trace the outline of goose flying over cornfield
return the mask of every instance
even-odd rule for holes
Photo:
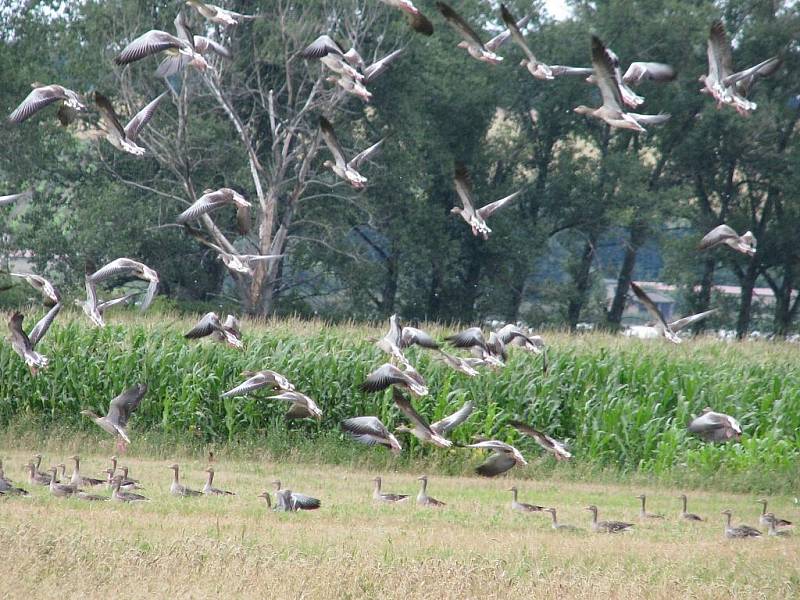
[[[127,424],[131,416],[138,408],[149,387],[145,384],[135,384],[110,401],[108,410],[105,416],[99,416],[90,410],[82,410],[81,414],[93,420],[102,429],[113,436],[120,438],[126,443],[131,443],[127,433]],[[125,445],[120,442],[119,446],[124,450]]]
[[[75,304],[81,307],[84,312],[95,325],[101,328],[105,326],[104,315],[105,311],[115,306],[127,303],[142,292],[132,292],[123,296],[104,301],[99,301],[97,297],[96,286],[87,279],[85,282],[85,286],[88,298],[84,301],[75,298]]]
[[[486,477],[493,477],[503,474],[515,466],[524,466],[528,464],[520,452],[514,447],[504,442],[496,440],[486,440],[465,446],[469,448],[490,450],[494,453],[483,463],[474,470],[480,475]]]
[[[115,276],[124,275],[132,276],[143,280],[149,283],[145,298],[141,306],[141,310],[144,311],[149,307],[156,293],[159,282],[158,272],[142,263],[125,257],[112,261],[87,277],[87,281],[93,285]]]
[[[207,20],[212,23],[225,26],[234,26],[246,21],[264,18],[264,15],[246,15],[222,8],[215,5],[198,0],[186,0],[186,4],[192,7],[202,16]]]
[[[24,316],[18,312],[13,313],[8,323],[8,327],[11,335],[9,339],[13,350],[24,360],[30,371],[34,376],[48,365],[49,359],[35,350],[36,346],[48,330],[53,321],[61,309],[62,304],[58,303],[36,323],[29,336],[23,329],[23,322]]]
[[[355,156],[350,161],[346,161],[344,152],[339,142],[332,125],[325,117],[320,116],[320,130],[326,144],[334,157],[334,161],[326,160],[322,165],[332,170],[339,178],[343,179],[356,189],[363,189],[368,180],[358,172],[358,168],[377,153],[384,140],[379,141]]]
[[[121,124],[117,114],[108,98],[98,92],[95,92],[95,103],[100,111],[103,129],[107,140],[116,148],[137,156],[145,155],[145,149],[136,144],[139,133],[147,124],[151,120],[160,101],[166,96],[167,92],[162,93],[138,112],[124,128]]]
[[[274,400],[282,400],[290,403],[290,407],[285,416],[288,419],[314,418],[321,421],[323,414],[313,399],[306,395],[295,391],[285,390],[279,394],[268,398]]]
[[[469,359],[465,359],[458,356],[452,355],[440,349],[438,352],[437,358],[453,369],[470,377],[474,377],[480,374],[470,363]]]
[[[385,363],[377,369],[370,373],[359,388],[363,391],[372,393],[382,391],[391,386],[398,386],[409,390],[417,396],[426,396],[428,393],[428,389],[422,376],[414,369],[409,365],[405,363],[403,371],[391,363]]]
[[[521,433],[534,439],[538,445],[548,452],[552,453],[557,460],[568,460],[573,457],[564,443],[520,421],[512,420],[508,424]]]
[[[16,273],[12,272],[8,274],[13,277],[22,278],[36,290],[41,293],[45,300],[45,304],[49,306],[53,306],[61,302],[61,297],[59,292],[49,280],[41,276],[30,273]]]
[[[466,402],[459,410],[435,422],[430,425],[431,430],[437,434],[443,437],[447,435],[457,427],[464,423],[471,415],[475,408],[475,402],[470,400]]]
[[[204,57],[194,49],[193,37],[182,32],[184,28],[178,27],[180,38],[161,30],[151,30],[143,34],[128,44],[113,61],[118,65],[126,65],[150,56],[154,56],[162,52],[166,54],[166,58],[161,62],[155,74],[160,77],[168,77],[176,73],[179,68],[189,65],[202,72],[210,67]]]
[[[644,306],[648,313],[657,321],[655,326],[666,339],[676,344],[681,343],[681,340],[671,328],[669,323],[667,323],[661,311],[653,300],[648,296],[646,292],[634,282],[630,282],[630,286],[635,295]]]
[[[295,387],[286,377],[272,370],[262,370],[257,372],[247,371],[242,374],[248,378],[242,383],[221,395],[225,398],[235,396],[243,396],[264,388],[268,387],[273,390],[295,391]]]
[[[343,432],[347,434],[355,441],[370,446],[379,445],[389,448],[393,453],[398,454],[402,451],[402,447],[396,438],[377,417],[371,416],[361,416],[346,419],[341,421],[340,426]]]
[[[495,64],[500,62],[504,59],[492,51],[484,44],[480,37],[468,23],[446,3],[437,0],[436,6],[447,22],[464,40],[458,44],[458,47],[465,48],[472,57],[480,61]]]
[[[593,80],[600,89],[603,103],[599,108],[592,108],[582,105],[575,108],[574,112],[600,119],[612,127],[642,132],[646,131],[643,125],[658,124],[662,123],[669,119],[669,115],[664,114],[654,115],[648,115],[626,112],[623,108],[624,102],[618,79],[619,63],[616,55],[609,51],[597,37],[592,36],[592,50]]]
[[[198,339],[209,336],[214,335],[216,339],[223,340],[232,347],[239,349],[243,349],[243,344],[241,339],[241,335],[235,327],[226,327],[220,320],[218,316],[215,312],[208,312],[183,336],[187,339]]]
[[[460,164],[455,167],[454,180],[455,188],[463,207],[456,206],[451,209],[451,213],[460,215],[470,226],[474,236],[480,236],[487,241],[492,231],[485,221],[498,210],[507,205],[521,194],[522,189],[510,195],[482,207],[476,210],[472,188],[466,168]]]
[[[468,348],[475,352],[480,358],[490,364],[500,366],[504,366],[506,358],[507,358],[504,345],[498,336],[493,331],[490,335],[489,342],[485,339],[483,333],[479,327],[472,327],[447,338],[448,342],[455,347],[460,348]]]
[[[706,441],[719,442],[725,442],[739,439],[742,433],[741,427],[737,420],[727,414],[714,412],[710,407],[706,407],[700,415],[691,421],[687,427],[688,431],[697,435]]]
[[[410,25],[414,31],[429,36],[433,34],[434,30],[432,23],[420,12],[411,0],[378,0],[391,7],[399,9],[406,13]]]
[[[53,103],[64,101],[59,110],[59,117],[64,124],[62,109],[82,111],[86,109],[80,96],[72,90],[56,84],[46,85],[35,83],[31,85],[34,88],[16,109],[9,115],[8,120],[13,123],[21,123],[43,108]]]
[[[669,324],[670,329],[676,334],[687,327],[702,320],[715,313],[718,309],[713,309],[684,317],[670,323]],[[625,335],[642,339],[650,339],[657,338],[661,336],[660,330],[656,327],[646,326],[634,326],[625,331]]]
[[[390,316],[390,322],[389,331],[380,339],[376,342],[376,346],[399,361],[403,364],[409,364],[403,353],[403,350],[413,345],[417,345],[424,348],[435,350],[439,349],[438,343],[426,332],[417,328],[406,326],[402,326],[397,315],[394,314]]]
[[[722,245],[726,245],[738,252],[751,256],[756,253],[757,240],[752,232],[748,231],[740,237],[735,230],[726,224],[721,224],[713,229],[703,237],[698,246],[698,250],[708,250]]]
[[[198,219],[202,216],[225,206],[231,205],[236,207],[238,217],[241,211],[245,211],[251,207],[252,203],[248,201],[238,192],[230,188],[225,187],[215,190],[207,189],[203,191],[203,195],[192,203],[192,205],[175,218],[178,224],[184,224],[192,220]]]
[[[423,443],[427,442],[442,448],[447,448],[452,446],[452,442],[446,439],[436,432],[432,428],[428,423],[413,407],[409,399],[404,396],[398,389],[393,388],[393,399],[395,403],[408,420],[413,424],[413,428],[402,426],[398,427],[396,431],[406,433],[410,433],[419,439]]]
[[[18,201],[31,199],[33,196],[33,192],[30,190],[27,191],[13,194],[5,195],[0,196],[0,207],[8,205]]]

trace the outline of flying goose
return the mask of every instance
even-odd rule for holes
[[[433,34],[434,30],[432,23],[417,9],[411,0],[378,0],[391,7],[399,9],[406,13],[410,25],[414,31],[429,36]]]
[[[332,170],[339,178],[343,179],[356,189],[363,189],[367,183],[367,179],[357,171],[359,167],[377,153],[384,140],[379,141],[355,156],[348,163],[345,158],[344,152],[337,138],[332,125],[325,117],[321,116],[319,121],[321,133],[326,144],[333,155],[334,161],[326,160],[322,165]]]
[[[34,88],[16,109],[9,115],[8,120],[13,123],[21,123],[43,108],[55,102],[64,101],[59,110],[59,117],[64,124],[66,118],[63,111],[71,109],[81,111],[86,109],[79,94],[69,89],[59,85],[43,85],[35,82],[32,86]]]
[[[498,366],[504,366],[506,355],[504,345],[500,339],[495,334],[493,339],[491,333],[489,342],[486,341],[480,328],[478,327],[472,327],[446,338],[449,343],[455,347],[460,348],[468,348],[477,353],[480,358],[490,364],[494,364]]]
[[[375,477],[373,480],[374,485],[373,496],[373,500],[377,502],[392,503],[401,502],[408,499],[410,495],[389,493],[381,491],[382,483],[381,477]]]
[[[397,432],[410,433],[416,437],[422,442],[427,442],[442,448],[447,448],[452,446],[452,442],[446,439],[440,434],[433,430],[426,420],[414,409],[409,399],[404,396],[397,388],[393,388],[393,399],[395,403],[408,420],[413,424],[413,429],[406,426],[401,426],[396,429]]]
[[[175,496],[182,497],[192,497],[203,496],[202,492],[188,488],[180,483],[179,476],[179,464],[173,464],[167,467],[173,471],[173,476],[170,488],[170,493]]]
[[[94,478],[81,476],[80,471],[80,458],[77,454],[69,457],[68,460],[72,460],[74,464],[73,472],[69,483],[76,488],[83,486],[94,486],[101,485],[105,482],[103,480]]]
[[[539,512],[545,510],[543,506],[534,505],[526,503],[522,503],[518,501],[518,490],[516,486],[513,486],[506,491],[511,491],[513,495],[511,503],[511,509],[516,511],[528,513],[531,512]]]
[[[748,69],[731,75],[722,81],[724,85],[733,85],[738,93],[743,97],[747,97],[755,84],[759,79],[771,76],[782,66],[783,62],[782,57],[774,56]]]
[[[321,500],[304,494],[291,491],[287,489],[282,489],[280,480],[276,480],[271,483],[275,486],[276,492],[276,496],[283,496],[283,502],[285,506],[284,510],[296,511],[299,510],[315,510],[321,508]],[[281,500],[278,500],[278,506],[281,506]],[[280,510],[277,506],[275,510]]]
[[[255,372],[246,371],[242,374],[248,378],[244,382],[222,394],[222,397],[243,396],[251,393],[265,387],[269,387],[274,390],[279,390],[294,391],[295,387],[286,377],[272,370],[263,370]]]
[[[630,63],[622,78],[623,82],[630,85],[636,85],[646,80],[658,82],[666,82],[673,81],[677,75],[675,69],[667,64],[656,62],[644,62],[639,61]]]
[[[198,339],[212,335],[220,341],[224,341],[230,346],[238,349],[242,349],[243,345],[238,328],[223,325],[215,312],[209,312],[204,315],[188,332],[184,334],[184,338],[189,339]],[[232,317],[232,315],[227,316]]]
[[[697,435],[706,441],[721,442],[726,442],[732,440],[738,440],[742,432],[740,424],[732,417],[723,413],[713,412],[710,407],[705,407],[701,415],[691,421],[687,427],[688,431]]]
[[[227,9],[221,8],[213,4],[206,3],[201,0],[186,0],[186,4],[193,8],[209,22],[225,26],[230,26],[237,25],[244,21],[259,19],[264,17],[264,15],[247,15],[235,12]]]
[[[776,518],[774,514],[775,513],[767,513],[767,511],[768,499],[762,498],[756,501],[762,505],[762,511],[758,522],[763,525],[769,525],[770,521],[774,521],[776,526],[781,527],[788,527],[792,526],[792,522],[784,519]],[[767,518],[767,514],[771,515]]]
[[[480,236],[486,241],[492,231],[485,221],[498,210],[507,205],[521,194],[522,189],[501,199],[488,204],[476,210],[472,188],[466,168],[460,164],[456,164],[454,176],[454,186],[464,208],[456,206],[451,209],[451,213],[460,215],[470,226],[474,236]]]
[[[300,56],[306,59],[319,59],[323,65],[335,73],[356,82],[361,82],[365,77],[349,62],[358,54],[349,51],[346,53],[337,42],[327,35],[321,35],[306,48],[301,52]]]
[[[139,291],[129,293],[123,296],[104,301],[98,301],[96,290],[96,286],[87,278],[85,282],[85,286],[88,298],[84,301],[75,298],[75,304],[81,307],[83,311],[89,318],[93,324],[101,328],[105,326],[105,322],[103,316],[106,310],[115,306],[122,304],[126,304],[133,298],[141,294]]]
[[[644,98],[636,94],[631,88],[622,73],[619,58],[610,48],[606,47],[605,52],[610,64],[612,76],[618,90],[623,104],[628,107],[633,108],[637,108],[644,103]],[[597,84],[597,78],[594,73],[585,80],[589,83]],[[666,69],[671,68],[667,65],[662,65]],[[637,63],[641,65],[645,63]]]
[[[476,376],[480,373],[472,366],[468,360],[448,353],[440,349],[437,357],[443,362],[453,369],[466,375],[472,377]]]
[[[521,61],[520,66],[525,67],[531,74],[534,78],[542,80],[550,80],[554,79],[554,75],[549,65],[543,63],[538,60],[530,49],[521,31],[524,24],[520,25],[512,15],[504,4],[501,4],[501,16],[510,34],[514,41],[523,51],[525,58]]]
[[[56,476],[57,468],[54,466],[49,469],[50,476],[49,489],[52,495],[58,497],[68,497],[74,495],[79,491],[76,486],[69,484],[56,483]]]
[[[779,520],[775,518],[774,513],[767,513],[762,517],[766,520],[768,527],[768,535],[771,536],[787,537],[791,535],[790,531],[786,530],[781,530],[777,529],[778,523]]]
[[[631,280],[630,286],[635,295],[644,306],[647,311],[656,321],[655,326],[666,339],[677,344],[681,343],[681,340],[672,329],[669,323],[667,323],[661,311],[653,300],[647,294],[643,289]]]
[[[573,457],[568,450],[565,444],[547,434],[519,421],[513,420],[508,423],[519,432],[534,439],[544,450],[553,454],[557,460],[567,460]]]
[[[507,324],[495,333],[505,345],[512,345],[521,347],[536,354],[543,354],[545,351],[545,344],[542,336],[529,335],[518,326],[514,324]]]
[[[580,531],[580,528],[567,524],[562,524],[558,522],[556,508],[552,507],[547,508],[543,508],[542,511],[551,513],[552,522],[551,527],[556,530],[561,531],[571,531],[575,532]]]
[[[40,292],[45,299],[46,305],[53,306],[61,302],[61,297],[59,292],[49,280],[41,276],[30,273],[16,273],[12,272],[8,274],[13,277],[18,277],[23,279],[35,289]]]
[[[206,495],[230,496],[237,495],[233,492],[224,490],[213,487],[214,469],[210,466],[205,469],[205,471],[207,474],[207,480],[201,492]]]
[[[87,277],[87,281],[92,284],[96,284],[112,277],[120,275],[129,275],[149,282],[147,292],[144,300],[141,306],[142,311],[146,310],[150,305],[156,293],[159,281],[158,273],[156,271],[142,263],[128,258],[123,257],[112,261]]]
[[[180,224],[184,224],[192,220],[198,219],[202,216],[227,205],[234,205],[237,210],[237,216],[251,207],[252,203],[246,200],[241,194],[230,188],[225,187],[215,190],[207,189],[203,191],[203,195],[199,198],[188,208],[176,217],[176,223]]]
[[[440,345],[426,332],[418,328],[406,326],[401,326],[397,314],[390,315],[390,322],[389,331],[380,339],[376,342],[376,346],[380,349],[389,354],[405,365],[408,363],[403,354],[403,350],[413,345],[417,345],[424,348],[438,350]]]
[[[30,200],[33,196],[33,191],[29,190],[24,192],[7,195],[0,196],[0,207],[4,206],[9,205],[17,201],[24,200]]]
[[[81,414],[90,418],[107,433],[120,438],[126,443],[130,443],[126,428],[129,418],[138,408],[148,388],[147,384],[135,384],[110,401],[106,416],[101,417],[89,410],[82,410]],[[120,446],[124,448],[121,442]]]
[[[701,522],[706,520],[696,514],[687,512],[687,506],[688,500],[686,494],[682,494],[678,497],[682,502],[682,509],[680,513],[680,518],[685,520],[692,521]]]
[[[664,519],[663,515],[652,513],[646,511],[646,494],[641,494],[635,497],[641,501],[641,506],[639,514],[639,519]]]
[[[200,71],[204,71],[210,67],[204,57],[196,51],[193,45],[193,37],[186,39],[171,34],[161,30],[150,30],[135,39],[126,46],[114,60],[115,64],[122,66],[162,52],[166,53],[166,58],[161,62],[156,72],[157,76],[166,78],[176,73],[183,66],[190,65]]]
[[[23,329],[24,316],[18,312],[14,312],[8,322],[8,327],[11,334],[9,338],[12,348],[25,362],[33,376],[49,364],[49,359],[35,350],[36,345],[46,333],[56,316],[62,310],[59,302],[47,312],[36,324],[28,336]]]
[[[460,409],[450,415],[445,417],[438,421],[432,423],[430,427],[432,431],[441,436],[446,436],[454,429],[459,426],[467,420],[474,410],[475,406],[475,401],[466,401]]]
[[[603,103],[600,107],[595,109],[582,105],[575,108],[574,112],[594,117],[603,121],[612,127],[617,128],[629,129],[640,132],[646,131],[642,124],[660,124],[669,119],[669,115],[647,115],[627,112],[623,109],[624,103],[618,80],[619,65],[616,55],[609,51],[597,37],[592,36],[592,50],[593,80],[599,88],[601,92]]]
[[[504,59],[488,49],[474,29],[457,13],[448,5],[442,1],[437,1],[436,6],[447,22],[464,40],[458,44],[458,47],[466,49],[471,56],[480,61],[495,64],[500,62]]]
[[[329,76],[325,78],[326,81],[337,85],[347,92],[357,96],[365,102],[369,103],[373,96],[361,81],[353,78],[348,75],[340,75],[338,76]]]
[[[427,489],[428,479],[426,475],[423,475],[417,479],[422,482],[421,487],[416,500],[418,505],[430,507],[442,507],[447,505],[445,503],[432,497],[427,494]]]
[[[252,266],[255,262],[276,260],[285,256],[285,254],[261,255],[254,255],[228,252],[216,244],[206,239],[202,232],[185,223],[183,223],[185,232],[199,241],[199,242],[217,252],[219,258],[227,268],[233,271],[247,275],[252,277],[254,273]],[[249,210],[245,209],[237,209],[237,220],[239,227],[241,233],[246,233],[249,229]]]
[[[145,149],[137,145],[136,141],[139,133],[151,120],[160,101],[166,96],[167,92],[162,93],[138,112],[134,116],[124,128],[121,124],[119,118],[111,103],[107,97],[96,91],[94,95],[96,104],[101,115],[101,120],[106,139],[116,148],[137,156],[145,155]]]
[[[592,512],[591,530],[595,532],[612,533],[631,531],[634,525],[630,523],[615,521],[598,521],[598,508],[594,505],[591,505],[585,508],[585,510]]]
[[[747,525],[741,525],[737,527],[732,527],[731,523],[732,513],[728,508],[720,513],[726,517],[724,531],[726,538],[736,538],[759,537],[762,535],[760,531]]]
[[[713,229],[703,237],[698,246],[698,250],[706,250],[714,248],[724,244],[739,252],[752,256],[756,253],[756,249],[757,241],[754,235],[749,231],[740,236],[729,226],[725,224],[721,224]]]
[[[361,390],[367,392],[377,392],[382,391],[391,386],[397,386],[405,388],[418,396],[426,396],[428,393],[428,389],[422,376],[412,367],[408,365],[402,370],[390,363],[385,363],[369,374],[365,380],[360,386]]]
[[[133,492],[120,490],[122,483],[122,476],[117,476],[112,481],[111,485],[112,489],[111,500],[113,501],[130,503],[131,502],[145,502],[150,500],[142,495]]]
[[[312,399],[306,395],[295,391],[285,390],[280,394],[267,398],[288,401],[291,405],[285,416],[288,419],[315,418],[313,419],[321,420],[323,413]]]
[[[670,329],[675,333],[689,326],[706,318],[717,311],[717,309],[712,309],[707,311],[684,317],[669,323]],[[655,327],[645,326],[634,326],[625,331],[625,335],[636,337],[642,339],[659,338],[661,334],[659,329]]]
[[[471,448],[492,450],[493,454],[482,464],[478,466],[475,470],[479,475],[486,477],[493,477],[505,473],[516,465],[524,466],[528,464],[520,452],[512,446],[506,443],[496,440],[487,440],[467,445],[466,447]]]
[[[371,83],[387,70],[390,66],[402,53],[404,49],[399,49],[392,52],[371,64],[364,69],[363,74],[364,78],[362,83],[366,84]]]
[[[355,441],[369,446],[378,445],[384,446],[390,449],[393,453],[398,454],[402,451],[402,447],[396,438],[377,417],[371,416],[362,416],[345,419],[341,421],[340,426],[343,432],[347,434]]]

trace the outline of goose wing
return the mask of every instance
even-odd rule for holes
[[[385,363],[377,369],[370,373],[360,387],[361,390],[367,392],[377,392],[383,390],[392,385],[408,385],[413,380],[405,373],[395,366],[389,363]]]
[[[711,24],[708,42],[708,47],[707,51],[709,66],[709,77],[713,80],[721,82],[731,74],[733,70],[733,60],[731,47],[723,24],[721,20],[716,20]]]
[[[221,328],[221,326],[218,315],[214,312],[208,312],[186,333],[184,334],[184,338],[191,339],[198,339],[210,335]]]
[[[139,406],[148,388],[147,384],[136,384],[111,400],[107,414],[107,418],[114,423],[120,428],[125,428],[131,415]]]
[[[433,35],[434,29],[433,25],[427,17],[420,12],[415,13],[417,14],[409,14],[408,19],[409,23],[413,30],[424,35],[429,36]]]
[[[230,198],[225,189],[220,189],[213,191],[207,191],[188,208],[176,217],[176,222],[180,224],[184,224],[189,221],[194,220],[230,202]]]
[[[757,79],[770,76],[776,72],[782,64],[783,60],[776,55],[754,66],[739,72],[731,74],[723,80],[723,85],[729,86],[737,83],[744,87],[745,94],[748,92]]]
[[[12,272],[8,274],[13,277],[18,277],[23,279],[35,289],[42,293],[47,298],[53,302],[57,303],[60,302],[60,294],[53,284],[47,278],[31,273],[16,273]]]
[[[94,97],[96,105],[100,113],[102,121],[111,132],[111,130],[121,139],[125,139],[126,133],[118,118],[116,112],[108,98],[99,92],[95,91]]]
[[[294,510],[313,510],[318,509],[322,506],[320,500],[301,493],[291,492],[291,500]]]
[[[508,471],[517,464],[515,459],[511,455],[504,453],[493,453],[487,460],[475,469],[476,473],[485,477],[494,477],[502,474]]]
[[[143,264],[127,258],[119,258],[114,260],[102,267],[94,273],[88,276],[88,280],[93,283],[97,283],[117,275],[126,274],[139,270]]]
[[[450,26],[463,38],[469,43],[484,48],[485,47],[479,36],[467,22],[447,4],[437,0],[436,5],[438,9]]]
[[[272,381],[262,373],[256,373],[239,385],[222,394],[223,398],[234,396],[243,396],[272,384]]]
[[[447,340],[454,346],[460,348],[465,348],[478,347],[486,350],[486,343],[480,327],[472,327],[452,336],[448,337]]]
[[[303,58],[321,58],[330,54],[334,54],[343,58],[344,56],[344,51],[334,40],[327,35],[321,35],[300,53]]]
[[[388,443],[391,435],[383,423],[377,417],[369,416],[363,416],[342,420],[340,424],[341,429],[356,441],[369,446]]]
[[[603,104],[610,108],[622,111],[623,102],[615,74],[615,69],[618,69],[617,64],[616,56],[609,52],[600,39],[592,35],[592,59],[593,71],[597,85],[600,89],[603,100]]]
[[[431,424],[431,429],[436,433],[442,436],[444,436],[467,420],[474,410],[475,406],[475,401],[468,401],[457,411],[446,417],[438,421]]]
[[[115,306],[128,303],[133,297],[140,295],[141,292],[133,292],[123,296],[98,303],[96,304],[96,308],[98,312],[102,313],[106,310]]]
[[[457,164],[455,168],[454,179],[454,184],[458,195],[463,205],[464,209],[467,213],[475,213],[472,188],[468,172],[463,164]]]
[[[57,303],[39,320],[31,331],[29,339],[32,350],[46,333],[61,309],[61,304]]]
[[[738,239],[739,237],[735,230],[726,224],[721,224],[713,229],[704,236],[698,245],[698,250],[704,250],[709,249],[726,242],[727,240]]]
[[[194,35],[193,38],[193,43],[196,49],[202,54],[210,50],[219,56],[229,59],[233,59],[233,55],[230,49],[210,38],[204,36]]]
[[[574,76],[587,77],[593,74],[593,68],[585,67],[575,67],[560,65],[550,65],[550,70],[554,77],[565,75],[568,76]]]
[[[56,85],[48,85],[35,88],[28,95],[18,107],[9,115],[8,120],[13,123],[21,123],[43,108],[55,102],[66,99],[67,95],[63,87]]]
[[[158,30],[151,30],[135,39],[126,46],[114,60],[117,65],[125,65],[156,54],[165,50],[183,48],[187,43],[174,36],[164,31]]]
[[[404,50],[402,48],[394,51],[368,66],[363,72],[364,78],[363,83],[367,84],[373,81],[388,69],[392,62],[397,59]]]
[[[636,84],[645,79],[658,82],[666,82],[674,80],[677,74],[674,68],[667,64],[655,62],[632,62],[629,66],[625,73],[622,77],[622,81],[628,84]]]
[[[339,142],[332,125],[325,117],[321,116],[320,119],[320,128],[324,141],[333,155],[335,161],[338,166],[344,169],[347,164],[343,150]]]
[[[415,344],[428,349],[438,349],[439,347],[438,343],[426,332],[420,329],[412,327],[404,327],[403,326],[399,345],[402,350]]]
[[[0,196],[0,206],[4,206],[10,204],[19,200],[28,199],[32,198],[33,192],[31,190],[23,192],[14,194]]]
[[[431,428],[431,427],[425,418],[420,415],[414,408],[410,400],[399,390],[397,388],[393,388],[393,400],[405,417],[418,428],[428,432],[430,435],[434,436],[438,435]]]
[[[485,48],[490,51],[494,52],[506,43],[513,34],[509,26],[507,30],[502,32],[489,40],[485,44]],[[514,24],[518,32],[524,27],[525,27],[531,18],[527,15]],[[501,14],[504,6],[501,4]],[[505,22],[505,17],[503,19]]]
[[[349,167],[357,170],[361,164],[365,162],[375,155],[377,155],[384,140],[382,139],[351,159],[347,165]]]
[[[669,325],[673,332],[679,331],[689,326],[706,318],[717,311],[717,309],[713,309],[679,319],[669,324]]]
[[[506,34],[510,34],[514,41],[523,51],[529,61],[535,64],[539,62],[529,47],[520,29],[526,25],[529,17],[525,17],[518,23],[508,10],[504,4],[501,4],[501,17],[507,28]],[[488,46],[495,40],[491,40],[487,45],[487,49],[493,50],[495,49]]]
[[[168,92],[164,92],[158,96],[138,112],[128,123],[124,129],[124,133],[129,140],[135,142],[138,137],[139,132],[147,125],[152,118],[161,100],[166,96]]]
[[[665,319],[662,313],[658,307],[641,287],[640,287],[634,282],[630,283],[631,288],[636,296],[650,314],[660,325],[665,331],[672,331]]]
[[[495,212],[508,204],[518,197],[523,192],[520,190],[508,196],[494,202],[488,204],[478,209],[477,213],[481,218],[485,220],[492,216]]]

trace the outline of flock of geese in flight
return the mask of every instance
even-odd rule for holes
[[[367,376],[360,389],[373,394],[391,387],[395,405],[411,425],[397,427],[394,433],[410,433],[422,441],[444,449],[456,445],[446,435],[470,417],[476,403],[468,401],[457,412],[431,424],[414,407],[406,393],[419,397],[429,394],[425,380],[405,356],[405,349],[415,345],[431,351],[448,366],[470,378],[478,375],[480,368],[503,369],[509,347],[516,346],[541,356],[543,371],[547,369],[545,341],[513,324],[487,334],[476,326],[447,338],[451,346],[471,352],[469,358],[445,351],[426,331],[403,325],[392,315],[388,333],[375,344],[390,357]],[[526,56],[520,64],[536,79],[546,81],[565,76],[582,76],[599,88],[603,102],[600,107],[577,106],[575,112],[600,119],[612,127],[644,132],[644,126],[662,124],[670,115],[630,113],[645,101],[631,88],[644,80],[660,82],[675,79],[675,69],[663,63],[632,62],[623,75],[618,57],[596,37],[591,38],[591,68],[551,65],[536,58],[523,32],[529,17],[518,20],[501,4],[501,17],[508,29],[485,43],[466,20],[444,2],[435,2],[440,14],[463,40],[457,45],[478,61],[492,64],[504,60],[496,52],[511,38]],[[204,57],[210,52],[229,59],[230,51],[213,39],[191,34],[180,12],[175,20],[176,36],[161,30],[150,30],[130,42],[113,60],[121,66],[153,56],[163,56],[156,75],[167,78],[189,67],[202,72],[212,68]],[[781,62],[776,56],[743,71],[733,72],[730,45],[721,21],[712,24],[708,41],[708,74],[701,77],[703,92],[712,95],[719,108],[727,104],[743,115],[757,108],[747,97],[757,79],[773,74]],[[368,102],[372,96],[366,87],[399,59],[400,49],[367,66],[354,47],[346,51],[328,35],[321,35],[300,54],[306,59],[317,59],[332,75],[326,80]],[[206,191],[175,219],[188,233],[216,251],[228,269],[251,276],[253,262],[275,260],[282,255],[247,255],[231,253],[206,240],[202,232],[189,224],[227,205],[236,209],[239,221],[248,221],[251,204],[240,192],[225,187]],[[86,301],[76,301],[94,325],[103,328],[107,309],[131,301],[138,293],[100,301],[97,285],[117,277],[138,278],[149,284],[140,308],[145,311],[158,291],[158,272],[138,261],[122,257],[85,276]],[[16,311],[8,321],[12,346],[34,375],[47,367],[49,359],[35,349],[62,308],[61,295],[52,283],[40,275],[12,272],[40,292],[49,310],[27,334],[23,327],[23,315]],[[70,481],[58,482],[57,467],[41,474],[38,463],[28,464],[29,484],[46,484],[54,495],[95,500],[107,498],[80,491],[81,486],[107,484],[112,488],[111,499],[126,502],[143,501],[136,481],[116,473],[116,460],[103,481],[80,476],[78,456],[73,457],[75,467]],[[224,393],[222,397],[240,396],[266,389],[275,391],[271,398],[288,404],[287,418],[321,419],[322,411],[312,398],[298,390],[286,377],[272,370],[245,373],[245,380]],[[93,101],[100,114],[100,130],[115,148],[139,157],[147,151],[137,144],[138,135],[152,118],[167,91],[152,100],[123,127],[109,98],[95,91]],[[34,89],[8,118],[13,123],[21,123],[50,104],[61,103],[57,114],[62,123],[70,123],[87,105],[78,93],[59,85],[34,84]],[[486,220],[520,195],[522,190],[478,208],[465,166],[455,167],[454,186],[462,205],[451,210],[468,224],[473,234],[486,240],[492,232]],[[379,152],[383,139],[348,160],[329,119],[319,116],[319,131],[333,158],[323,165],[357,190],[365,187],[368,179],[358,170]],[[111,400],[107,413],[101,417],[88,410],[81,412],[116,439],[122,451],[130,441],[126,425],[146,394],[147,386],[139,383]],[[357,416],[341,421],[341,430],[358,443],[383,446],[398,454],[403,449],[396,436],[375,416]],[[497,439],[480,439],[465,447],[490,452],[488,459],[475,470],[482,476],[493,477],[528,463],[518,449]],[[184,336],[189,339],[208,337],[237,349],[244,348],[238,320],[229,314],[224,321],[210,311]],[[687,429],[707,441],[737,440],[742,430],[733,417],[707,409],[690,423]],[[671,342],[680,343],[677,331],[708,316],[713,310],[668,323],[657,306],[635,282],[631,289],[654,319],[657,332]],[[724,223],[707,234],[698,245],[701,251],[724,245],[748,255],[755,253],[756,240],[750,231],[741,236]],[[186,2],[206,21],[228,27],[260,16],[242,15],[198,0]],[[561,461],[572,457],[564,443],[518,420],[509,424]],[[319,500],[284,489],[275,481],[276,509],[292,511],[319,508]],[[434,25],[408,0],[380,0],[405,12],[414,30],[431,36]],[[231,494],[213,487],[214,468],[206,469],[208,479],[202,492],[181,485],[178,464],[174,464],[171,493],[180,496]],[[550,511],[554,529],[570,528],[557,522],[556,509],[518,503],[516,488],[511,488],[514,511]],[[597,520],[597,507],[591,506],[593,530],[613,532],[629,530],[632,524]],[[407,495],[383,493],[380,478],[375,479],[374,499],[384,502],[404,501]],[[418,504],[438,507],[445,504],[427,495],[427,477],[422,476]],[[739,538],[759,534],[750,527],[732,527],[727,513],[726,535]],[[0,475],[0,494],[25,493]],[[31,191],[0,197],[0,206],[31,197]],[[777,536],[783,533],[765,511],[761,519]],[[683,496],[682,519],[699,520],[686,511],[686,500]],[[661,518],[645,511],[645,499],[642,495],[642,518]],[[260,496],[271,502],[269,492]]]

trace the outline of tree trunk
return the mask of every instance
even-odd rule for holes
[[[590,235],[589,239],[585,242],[580,261],[576,268],[574,276],[575,290],[569,302],[567,316],[569,325],[571,331],[575,331],[581,312],[586,300],[586,295],[589,289],[591,281],[590,274],[594,255],[595,239],[594,235]]]
[[[624,258],[620,270],[614,297],[611,307],[607,314],[606,322],[609,329],[616,330],[620,328],[622,317],[636,262],[638,251],[646,240],[647,226],[644,221],[636,221],[631,225],[630,238],[626,248]]]
[[[741,291],[739,315],[738,313],[736,333],[737,339],[743,339],[746,335],[749,329],[752,315],[752,300],[753,292],[758,273],[758,268],[755,260],[751,260],[748,264],[745,272],[740,279]]]
[[[398,283],[398,265],[399,263],[397,253],[394,253],[385,259],[386,270],[381,300],[379,308],[383,316],[387,316],[394,313]]]

